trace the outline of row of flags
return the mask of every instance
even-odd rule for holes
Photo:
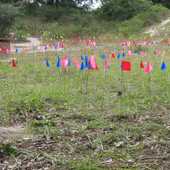
[[[129,47],[127,48],[134,46],[149,46],[159,44],[159,41],[155,41],[154,39],[154,41],[150,40],[123,40],[125,41],[120,41],[119,44],[123,47]]]
[[[76,37],[71,40],[72,42],[72,44],[81,45],[82,45],[89,47],[93,47],[91,48],[96,47],[97,43],[95,39],[95,38],[82,39],[81,37]]]
[[[66,56],[62,58],[61,58],[58,56],[56,60],[56,68],[67,69],[68,67],[72,65],[76,67],[77,69],[82,71],[85,70],[98,70],[99,68],[99,67],[96,61],[96,57],[94,56],[89,56],[91,57],[85,56],[81,56],[81,60],[77,59],[79,58],[73,58],[71,61],[71,58]],[[153,64],[149,62],[147,62],[141,61],[139,65],[140,69],[141,69],[145,72],[143,73],[148,73],[152,72],[153,68]],[[123,60],[121,60],[120,65],[121,71],[126,72],[128,72],[132,71],[132,65],[131,61]],[[103,61],[103,65],[104,71],[110,70],[109,69],[111,65],[111,60],[107,58],[106,57]],[[167,67],[167,64],[164,62],[162,62],[160,68],[162,71],[166,71]],[[51,63],[50,63],[49,59],[45,59],[44,62],[45,65],[49,68],[51,67]]]
[[[5,48],[1,47],[0,50],[0,54],[9,54],[10,50],[10,48]]]
[[[147,62],[145,62],[141,61],[140,64],[140,68],[143,69],[144,73],[148,73],[152,72],[153,68],[153,65],[151,63]],[[132,66],[131,62],[127,61],[122,61],[121,64],[121,70],[124,71],[131,71]],[[166,64],[163,62],[161,65],[161,70],[164,71],[166,70]]]
[[[58,68],[67,69],[69,66],[74,65],[77,69],[81,70],[90,69],[94,70],[98,70],[98,66],[96,60],[97,59],[93,56],[90,57],[86,56],[81,56],[81,60],[80,62],[78,58],[73,58],[71,61],[71,58],[65,56],[61,58],[58,56],[56,60],[56,64],[55,62],[56,68]],[[50,63],[49,59],[45,59],[44,62],[45,65],[49,68],[51,67],[51,63]]]
[[[45,52],[49,50],[52,51],[61,50],[59,49],[64,49],[65,46],[64,41],[57,41],[59,42],[50,43],[52,44],[38,45],[40,46],[36,45],[33,45],[29,47],[21,48],[18,47],[18,48],[11,49],[10,47],[0,47],[0,54],[5,54],[16,53],[16,54],[24,52],[33,52],[31,51],[40,52]]]
[[[57,51],[65,48],[65,44],[63,40],[60,41],[51,43],[43,45],[35,45],[33,44],[32,46],[24,48],[16,48],[12,49],[9,47],[0,47],[0,55],[1,53],[5,54],[16,53],[16,54],[24,52],[45,52],[49,50],[50,51]],[[122,54],[129,56],[135,55],[146,56],[147,53],[145,51],[141,51],[133,50],[135,51],[130,50],[126,50],[126,52],[123,50],[119,50],[121,51],[115,50],[118,51],[118,58],[120,57],[120,53],[124,53]],[[91,48],[96,47],[96,40],[94,39],[88,39],[86,40],[85,41],[85,46]],[[155,49],[153,54],[159,56],[161,54],[161,50],[159,49]],[[129,41],[125,42],[121,44],[128,44],[131,42]],[[124,50],[124,47],[123,48]]]
[[[130,50],[124,51],[126,50],[120,50],[120,51],[112,53],[111,54],[111,58],[123,59],[127,57],[137,56],[142,57],[146,57],[147,55],[148,54],[144,51],[134,51]],[[156,50],[155,49],[153,53],[154,55],[155,56],[161,56],[162,53],[161,50],[157,49]],[[108,58],[108,55],[104,53],[101,53],[100,56],[101,59],[105,59]]]
[[[57,68],[67,69],[69,66],[73,65],[79,70],[97,70],[99,69],[98,65],[96,61],[96,57],[94,56],[92,56],[88,57],[87,55],[83,55],[80,59],[78,58],[71,58],[66,56],[62,57],[58,56],[56,59],[56,60],[55,64]],[[130,50],[121,50],[116,53],[117,52],[112,52],[111,55],[107,53],[101,53],[100,56],[103,62],[104,71],[110,70],[108,69],[110,68],[112,61],[110,60],[117,58],[120,62],[121,63],[120,66],[122,71],[131,71],[132,69],[132,63],[126,59],[124,58],[128,57],[135,56],[135,54],[142,56],[146,56],[146,52],[145,51],[141,51],[137,52]],[[153,66],[151,63],[147,62],[141,61],[139,66],[140,66],[141,69],[143,69],[144,73],[148,73],[152,72],[153,68]],[[48,58],[47,57],[44,61],[44,63],[49,69],[51,66],[51,64]],[[16,59],[13,58],[10,63],[12,67],[16,67],[17,64]],[[161,70],[164,71],[167,69],[167,64],[164,62],[162,62],[161,65]],[[158,49],[157,48],[154,52],[154,54],[159,56],[161,53],[162,52]]]
[[[63,40],[62,40],[60,41],[59,41],[43,45],[36,45],[32,44],[32,46],[24,48],[19,48],[19,47],[12,49],[9,47],[0,47],[0,54],[6,54],[15,53],[17,54],[23,52],[29,52],[33,51],[40,52],[45,52],[49,50],[51,51],[55,51],[58,50],[63,49],[65,48],[65,44]],[[85,39],[83,43],[86,47],[88,47],[92,48],[96,47],[96,40],[94,39]],[[10,47],[10,44],[9,45]]]

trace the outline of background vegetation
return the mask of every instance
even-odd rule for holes
[[[58,1],[47,1],[45,4],[44,1],[35,1],[32,3],[24,3],[23,1],[11,0],[6,1],[0,0],[0,22],[3,23],[0,27],[0,35],[1,37],[10,32],[14,32],[17,38],[23,38],[29,35],[39,35],[44,36],[48,39],[54,39],[63,37],[67,38],[75,36],[96,36],[107,33],[116,33],[121,30],[122,36],[128,36],[132,33],[137,33],[143,30],[146,26],[150,26],[155,22],[159,21],[167,15],[169,14],[167,7],[169,7],[169,1],[143,0],[133,0],[129,1],[125,0],[102,0],[102,6],[96,10],[90,10],[90,4],[94,2],[94,1],[87,2],[87,0],[83,1],[72,1],[68,0]],[[67,24],[67,27],[64,26]]]

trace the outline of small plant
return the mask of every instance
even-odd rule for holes
[[[96,162],[93,161],[87,158],[87,159],[79,161],[73,161],[69,164],[71,164],[71,168],[69,169],[74,170],[101,170],[103,169],[99,167],[96,163]]]
[[[17,154],[17,148],[11,144],[9,143],[7,144],[1,144],[0,147],[0,155],[9,156],[16,156]]]
[[[64,38],[64,34],[56,31],[55,29],[49,28],[49,31],[44,31],[42,34],[42,36],[43,40],[47,41],[52,40],[59,40]]]
[[[57,136],[59,132],[58,131],[54,122],[50,120],[48,120],[44,118],[43,120],[33,120],[28,123],[28,127],[29,127],[28,129],[34,134],[40,134],[46,137],[46,139],[48,139],[52,137],[53,137],[53,138]]]

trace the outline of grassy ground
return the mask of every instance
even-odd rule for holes
[[[63,72],[55,68],[55,59],[57,54],[53,53],[30,55],[21,54],[17,56],[18,64],[17,68],[11,68],[6,64],[2,62],[0,65],[0,121],[1,126],[7,126],[22,125],[26,127],[26,132],[33,135],[33,138],[22,139],[18,139],[9,143],[4,143],[0,145],[0,168],[15,169],[43,169],[80,170],[91,170],[114,169],[118,170],[159,169],[169,170],[170,164],[170,79],[169,75],[170,67],[163,73],[160,69],[160,64],[163,59],[169,66],[170,62],[169,58],[170,50],[165,47],[159,47],[166,52],[161,56],[156,56],[152,53],[157,47],[150,47],[145,49],[147,52],[147,57],[134,56],[126,58],[134,64],[131,72],[122,74],[120,70],[120,61],[117,59],[112,59],[112,65],[108,72],[104,73],[102,63],[98,53],[104,50],[88,51],[88,54],[95,54],[100,68],[98,71],[79,71],[72,67],[67,72]],[[141,60],[153,62],[154,66],[153,72],[148,75],[144,74],[139,65]],[[48,56],[53,65],[50,69],[43,65],[43,59]],[[80,52],[71,52],[71,56],[80,56]],[[109,55],[113,51],[109,48]]]

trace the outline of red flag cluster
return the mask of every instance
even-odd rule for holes
[[[10,51],[10,49],[8,48],[0,48],[0,53],[4,54],[8,54]]]
[[[153,65],[151,63],[147,62],[142,62],[141,60],[140,66],[141,70],[142,68],[145,74],[146,72],[146,74],[152,72],[153,68]],[[131,71],[132,66],[131,62],[127,61],[122,61],[121,64],[121,70],[124,71],[128,71],[126,72]]]
[[[96,47],[96,41],[93,39],[87,39],[86,41],[86,45],[90,47]]]

